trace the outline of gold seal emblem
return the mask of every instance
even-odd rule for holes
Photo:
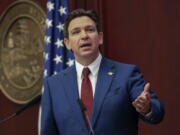
[[[1,18],[0,25],[0,84],[0,88],[5,95],[12,101],[19,104],[23,104],[28,102],[33,98],[41,93],[42,82],[43,70],[43,57],[44,45],[45,23],[46,15],[42,8],[34,2],[30,1],[16,1],[11,5],[7,9],[3,14]]]

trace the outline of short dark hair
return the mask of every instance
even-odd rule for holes
[[[98,33],[101,31],[100,28],[99,18],[96,12],[92,10],[77,9],[75,10],[71,12],[70,12],[66,18],[64,26],[64,30],[63,33],[64,31],[64,36],[65,38],[69,38],[69,34],[68,29],[70,22],[74,19],[78,17],[84,16],[88,16],[90,18],[95,22],[97,31],[98,31]]]

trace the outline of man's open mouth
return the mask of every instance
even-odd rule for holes
[[[92,45],[90,43],[86,43],[84,44],[83,44],[80,46],[81,48],[86,47],[88,47]]]

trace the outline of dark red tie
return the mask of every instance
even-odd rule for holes
[[[90,119],[91,119],[91,114],[93,102],[93,95],[91,82],[88,76],[89,76],[90,72],[89,68],[84,68],[83,71],[83,77],[81,91],[81,99],[83,103],[87,110],[87,113]]]

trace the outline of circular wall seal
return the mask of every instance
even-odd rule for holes
[[[5,95],[12,101],[19,104],[23,104],[28,102],[35,97],[41,93],[43,73],[43,59],[44,45],[45,23],[46,15],[42,8],[34,2],[30,1],[17,1],[10,5],[7,9],[3,14],[1,18],[0,25],[0,34],[1,32],[0,41],[0,88]]]

